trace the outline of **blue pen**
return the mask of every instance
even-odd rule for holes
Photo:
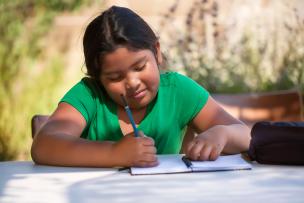
[[[125,109],[127,113],[129,119],[132,125],[134,131],[135,137],[139,137],[138,130],[135,124],[131,111],[123,94],[119,95],[121,96],[124,106]]]

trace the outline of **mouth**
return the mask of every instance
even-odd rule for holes
[[[135,99],[139,99],[143,98],[146,94],[147,89],[146,91],[146,89],[142,90],[141,90],[129,95],[129,97]]]

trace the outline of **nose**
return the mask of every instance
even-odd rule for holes
[[[128,76],[126,82],[126,89],[130,91],[135,91],[139,88],[140,84],[140,78],[136,75],[138,74],[131,74],[129,75]]]

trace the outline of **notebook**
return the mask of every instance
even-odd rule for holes
[[[159,165],[154,167],[144,168],[135,167],[131,167],[130,171],[131,175],[142,175],[163,174],[178,173],[197,172],[216,171],[239,170],[251,169],[253,167],[249,163],[242,158],[241,154],[231,155],[220,156],[214,161],[192,161],[182,158],[185,156],[182,154],[171,154],[169,155],[158,155]]]

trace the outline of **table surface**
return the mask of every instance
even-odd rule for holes
[[[273,202],[277,203],[284,202],[304,202],[304,166],[278,166],[264,165],[253,163],[253,169],[249,170],[214,172],[154,175],[132,176],[126,171],[119,172],[115,169],[93,168],[55,167],[35,165],[32,161],[14,161],[10,162],[0,162],[0,203],[13,202],[29,202],[33,203],[54,202],[58,203],[65,202],[77,203],[90,202],[122,202],[126,203],[130,202],[135,203],[164,202],[168,203],[172,202],[176,203],[183,202],[247,202]]]

